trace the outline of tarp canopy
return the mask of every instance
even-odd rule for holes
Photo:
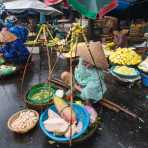
[[[111,15],[117,17],[121,19],[131,19],[144,18],[146,21],[148,17],[148,0],[124,0],[130,3],[129,4],[128,8],[124,9],[115,9],[107,14],[107,15]]]
[[[117,6],[116,10],[123,10],[128,8],[130,4],[131,3],[126,0],[118,0],[118,8]]]
[[[118,13],[126,9],[130,6],[130,2],[127,0],[112,0],[111,4],[110,2],[106,7],[100,9],[100,13],[99,11],[100,16],[103,16],[109,13],[115,12],[119,12]]]
[[[72,7],[78,11],[83,15],[89,18],[96,19],[98,12],[100,16],[101,17],[105,15],[109,12],[113,10],[123,10],[129,7],[130,3],[128,0],[67,0]]]
[[[4,3],[5,9],[11,12],[15,13],[19,13],[23,12],[27,10],[34,10],[38,12],[43,12],[47,15],[54,14],[62,14],[62,12],[61,12],[56,9],[51,7],[47,7],[46,4],[38,0],[17,0],[10,2],[6,2]]]
[[[70,5],[75,9],[81,13],[83,15],[87,17],[92,19],[96,19],[97,15],[101,9],[102,8],[106,7],[110,8],[107,10],[111,10],[115,8],[116,6],[117,8],[117,5],[116,0],[67,0]],[[110,5],[109,7],[107,6]],[[103,14],[102,12],[101,14]]]
[[[127,0],[117,0],[118,6],[114,9],[111,11],[110,12],[110,13],[114,12],[112,13],[118,12],[119,14],[119,12],[124,10],[128,8],[130,6],[130,2]]]
[[[122,14],[126,16],[126,18],[136,19],[137,18],[145,18],[143,19],[148,20],[148,0],[136,0],[138,1],[134,1],[130,6],[125,14]]]
[[[45,4],[49,6],[50,5],[55,5],[63,1],[64,0],[44,0]]]

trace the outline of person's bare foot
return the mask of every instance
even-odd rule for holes
[[[64,71],[61,75],[61,79],[65,84],[70,85],[71,81],[70,83],[71,77],[71,76],[70,72]]]

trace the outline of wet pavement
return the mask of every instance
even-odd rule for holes
[[[138,84],[130,88],[127,86],[120,84],[116,81],[110,76],[106,74],[106,80],[108,91],[106,97],[123,106],[142,117],[145,123],[142,123],[137,120],[130,117],[124,113],[116,113],[111,111],[107,109],[103,109],[101,113],[102,123],[94,136],[83,143],[77,144],[72,147],[79,148],[114,148],[148,148],[148,99],[145,97],[148,93],[148,89],[143,87]],[[20,76],[13,76],[8,79],[1,79],[0,82],[0,148],[57,148],[63,148],[68,147],[67,145],[49,144],[47,137],[44,134],[38,126],[29,133],[24,135],[19,135],[15,134],[8,130],[7,125],[7,120],[13,113],[25,108],[24,100],[20,93]],[[24,85],[24,90],[23,88],[24,94],[27,89],[33,85],[41,82],[45,82],[47,79],[47,74],[48,70],[47,65],[47,58],[41,58],[41,61],[39,56],[35,56],[33,59],[33,63],[31,68],[27,74]],[[53,74],[53,77],[58,77],[60,72],[61,72],[66,68],[62,65],[65,65],[65,61],[60,60],[56,68],[56,73]]]

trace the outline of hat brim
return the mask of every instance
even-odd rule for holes
[[[5,43],[12,42],[16,40],[17,38],[15,35],[8,31],[4,30],[3,32],[3,29],[0,33],[0,42]]]
[[[93,65],[94,65],[99,68],[106,69],[108,68],[108,63],[103,50],[102,51],[102,46],[100,42],[90,42],[89,45],[89,49],[88,48],[86,44],[87,43],[81,42],[83,43],[79,43],[77,46],[77,51],[76,56],[78,56],[82,58],[84,60],[88,62]],[[88,50],[90,49],[90,51]]]

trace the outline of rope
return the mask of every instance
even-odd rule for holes
[[[26,73],[28,65],[29,65],[29,62],[32,55],[33,47],[32,48],[30,52],[29,56],[27,60],[27,62],[25,66],[24,71],[22,77],[21,81],[22,79],[21,84],[21,91],[20,89],[21,93],[21,97],[23,94],[23,86]]]
[[[94,65],[96,66],[94,67],[97,67],[96,64],[95,60],[90,49],[90,47],[86,37],[84,33],[82,33],[84,40],[87,46],[87,48],[88,50]],[[97,71],[96,70],[97,73],[99,82],[100,82],[101,90],[102,98],[103,96],[103,89],[102,82],[100,77],[101,77],[99,72]]]
[[[42,33],[43,33],[45,42],[46,43],[46,47],[48,60],[48,67],[49,69],[48,74],[49,72],[48,76],[48,80],[52,79],[51,78],[51,75],[55,67],[55,64],[52,70],[51,69],[51,60],[49,51],[47,43],[48,42],[46,34],[46,30],[47,31],[49,35],[53,40],[53,37],[49,29],[48,30],[48,26],[46,24],[42,24],[42,26],[41,26],[36,38],[33,43],[34,46],[37,42],[41,34]],[[32,48],[30,52],[30,54],[27,60],[27,62],[25,66],[22,78],[21,87],[21,94],[24,94],[22,93],[23,89],[23,86],[26,73],[29,62],[32,55],[33,47]]]
[[[73,92],[73,75],[72,62],[72,52],[69,54],[71,54],[70,61],[70,72],[71,76],[70,81],[70,89],[71,87],[70,91],[71,93],[70,100],[70,104],[71,108],[72,108],[73,98],[73,94],[72,96]],[[69,143],[70,141],[70,146],[72,146],[72,126],[70,126],[70,140]],[[71,42],[70,47],[72,50],[73,43],[72,45],[73,37],[72,39],[73,36],[73,32],[70,33],[72,33],[71,38]],[[72,109],[71,110],[71,114],[70,125],[72,125]]]

